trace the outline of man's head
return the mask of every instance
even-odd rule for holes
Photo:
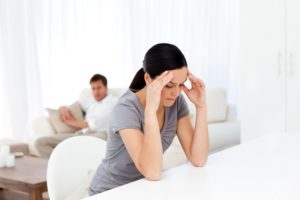
[[[107,88],[107,81],[106,77],[100,74],[94,74],[90,80],[90,83],[93,95],[93,96],[97,102],[103,99],[107,94],[108,89]]]

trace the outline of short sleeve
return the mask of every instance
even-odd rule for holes
[[[177,120],[178,120],[183,117],[187,116],[189,113],[189,109],[186,101],[183,95],[182,94],[178,97],[177,102]]]
[[[133,105],[123,104],[118,104],[113,110],[111,119],[110,124],[113,131],[115,133],[119,134],[119,131],[123,129],[136,129],[140,130],[142,129],[141,125],[142,121],[138,114],[138,112],[134,106]]]

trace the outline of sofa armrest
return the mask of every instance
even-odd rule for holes
[[[42,116],[35,118],[32,125],[33,127],[33,136],[36,137],[47,136],[55,134],[55,131],[48,116]]]

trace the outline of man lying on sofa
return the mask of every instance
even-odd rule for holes
[[[55,117],[54,110],[48,109],[50,120],[53,126],[57,133],[56,135],[42,137],[36,140],[35,145],[38,152],[41,157],[48,158],[55,147],[63,140],[73,136],[84,134],[95,136],[106,140],[106,131],[108,127],[109,119],[110,114],[117,101],[117,99],[108,93],[107,81],[106,77],[100,74],[95,74],[90,80],[90,84],[92,92],[92,97],[88,99],[77,101],[70,106],[63,106],[59,108],[59,117]],[[64,129],[64,131],[60,130]]]

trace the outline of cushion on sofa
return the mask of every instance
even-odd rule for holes
[[[76,128],[68,125],[61,120],[60,117],[59,111],[57,109],[53,109],[47,108],[47,110],[49,114],[50,121],[54,128],[56,133],[74,133],[80,129],[81,128]],[[68,108],[76,120],[81,121],[85,120],[84,119],[83,113],[80,105],[78,102],[74,102],[72,105],[68,106]]]
[[[43,136],[50,135],[56,132],[51,122],[49,117],[47,116],[39,116],[33,120],[33,124],[32,124],[34,132],[34,135]]]
[[[208,122],[210,123],[217,122],[221,122],[226,120],[227,114],[227,107],[226,94],[225,89],[221,88],[212,88],[209,90],[207,90],[206,96],[208,112]]]
[[[222,122],[226,120],[227,116],[227,107],[226,94],[225,89],[219,88],[211,88],[208,90],[206,90],[207,113],[208,123]],[[192,124],[194,125],[196,112],[194,104],[193,104],[183,92],[185,98],[189,108],[191,117]]]
[[[86,88],[82,90],[79,96],[78,101],[80,105],[85,105],[86,103],[87,102],[91,100],[92,98],[93,100],[92,92],[90,88]],[[127,88],[109,88],[108,93],[110,94],[114,97],[118,98],[122,96],[127,90]]]

